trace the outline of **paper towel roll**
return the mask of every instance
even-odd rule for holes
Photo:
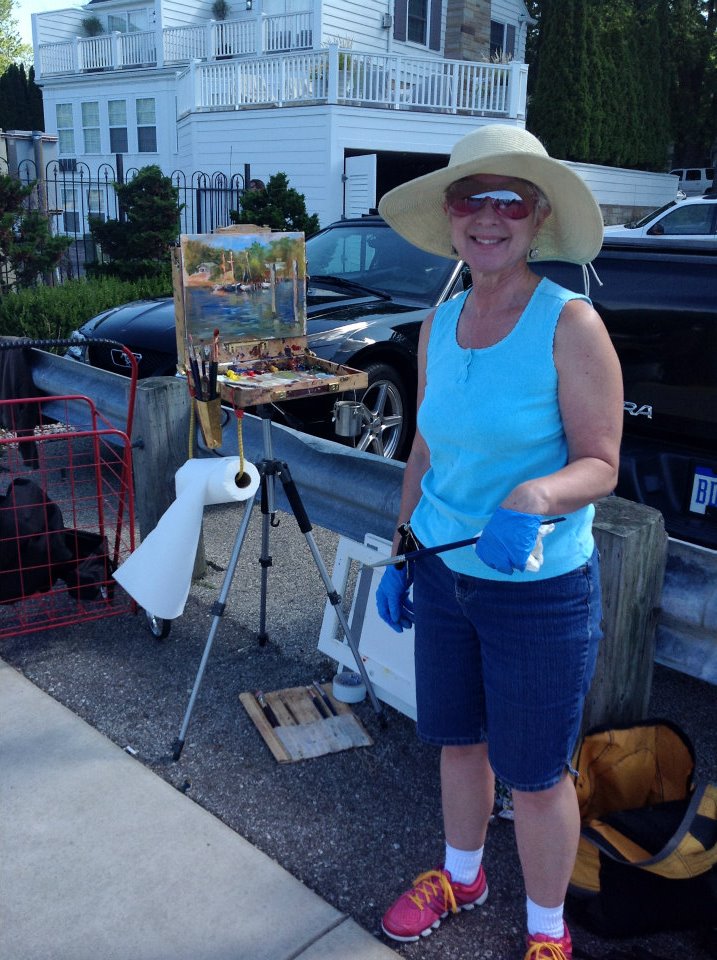
[[[244,474],[238,477],[241,462],[239,456],[213,459],[193,459],[186,462],[175,474],[176,499],[164,513],[155,527],[140,545],[115,572],[113,576],[132,598],[151,614],[166,620],[177,618],[183,611],[189,592],[205,505],[252,499],[259,486],[260,478],[256,467],[245,460],[243,464]]]

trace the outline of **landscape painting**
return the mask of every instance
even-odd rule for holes
[[[181,240],[185,334],[190,354],[212,353],[212,358],[221,362],[232,361],[247,343],[270,340],[291,341],[306,335],[306,263],[303,233],[259,231],[250,233],[230,232],[202,235],[182,235]]]

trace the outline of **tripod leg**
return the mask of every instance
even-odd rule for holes
[[[379,716],[383,717],[382,710],[359,652],[358,645],[352,634],[346,617],[341,605],[342,598],[336,589],[329,575],[313,536],[312,526],[286,463],[281,463],[277,471],[281,480],[285,494],[301,531],[304,535],[326,590],[327,596],[333,607],[353,655],[375,711]]]
[[[246,534],[256,498],[256,493],[247,503],[243,519],[237,534],[231,556],[218,597],[212,608],[213,618],[208,637],[178,738],[173,743],[173,761],[179,760],[182,752],[189,723],[215,636],[226,606],[226,601]]]
[[[260,646],[264,646],[269,639],[266,627],[266,618],[268,571],[272,565],[273,561],[269,551],[269,539],[270,527],[274,511],[272,485],[274,480],[270,464],[264,462],[261,466],[261,502],[262,524],[261,551],[259,561],[261,567],[260,582],[260,604],[258,640]]]

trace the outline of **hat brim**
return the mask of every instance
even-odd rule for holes
[[[537,253],[533,260],[562,260],[582,264],[592,261],[600,250],[603,238],[603,221],[600,209],[591,191],[581,177],[562,162],[553,158],[522,152],[486,155],[477,160],[454,164],[412,180],[393,189],[383,196],[378,207],[379,213],[399,234],[419,248],[446,257],[457,259],[451,242],[449,218],[444,210],[445,189],[452,183],[464,177],[482,174],[490,174],[524,179],[538,186],[549,201],[551,209],[535,240]]]

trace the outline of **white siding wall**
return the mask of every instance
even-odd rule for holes
[[[211,6],[213,0],[198,0],[194,2],[190,0],[161,0],[161,22],[163,27],[172,27],[205,23],[212,18]]]
[[[175,81],[172,74],[153,71],[151,85],[140,73],[130,77],[114,76],[102,83],[96,74],[93,84],[88,84],[81,79],[44,89],[43,95],[46,133],[57,134],[56,103],[73,103],[75,135],[75,158],[95,171],[105,162],[114,163],[114,155],[110,153],[107,101],[125,99],[127,103],[127,119],[129,152],[124,155],[124,170],[158,163],[168,174],[177,164],[176,135]],[[156,115],[157,153],[139,153],[136,148],[137,132],[135,99],[154,96]],[[91,101],[99,102],[101,154],[84,154],[82,132],[81,103]]]
[[[322,43],[324,44],[337,38],[351,38],[353,49],[374,53],[390,53],[392,38],[392,28],[387,29],[381,28],[381,19],[384,14],[393,12],[393,0],[365,0],[361,4],[351,0],[335,0],[335,3],[326,3],[323,8]]]
[[[238,115],[234,113],[196,114],[180,121],[180,149],[182,166],[189,170],[197,169],[229,172],[230,146],[232,159],[232,172],[243,172],[243,165],[249,162],[252,176],[265,180],[277,172],[286,172],[291,186],[306,196],[307,213],[318,213],[322,226],[341,217],[343,209],[344,150],[349,148],[382,151],[404,151],[448,156],[455,141],[477,125],[475,118],[424,115],[418,120],[409,114],[383,110],[308,107],[282,111],[280,127],[276,111],[253,111]]]
[[[36,43],[51,43],[71,40],[78,36],[83,36],[82,21],[89,13],[80,9],[67,9],[63,10],[54,10],[52,12],[32,14],[32,19],[35,29]]]
[[[675,198],[678,185],[678,178],[669,174],[645,172],[623,168],[617,168],[581,163],[571,162],[567,164],[587,182],[601,206],[616,206],[630,208],[655,208]]]

